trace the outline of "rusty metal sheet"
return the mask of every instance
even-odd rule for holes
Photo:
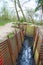
[[[41,61],[42,65],[43,65],[43,29],[39,27],[38,29],[39,35],[39,36],[36,49],[37,49],[37,53],[35,53],[37,57],[34,58],[37,60],[36,64],[38,62],[37,58],[38,56],[39,54],[39,60]],[[38,52],[38,55],[37,54]],[[39,64],[40,64],[40,63],[39,62]]]
[[[10,54],[8,46],[8,40],[9,39],[5,40],[1,43],[0,44],[0,58],[2,58],[1,62],[4,63],[0,65],[12,65],[11,57]],[[10,59],[10,61],[8,63],[7,60]]]

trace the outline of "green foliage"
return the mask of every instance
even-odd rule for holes
[[[41,22],[37,23],[39,22],[34,23],[37,25],[43,25],[43,21],[41,24]]]
[[[42,8],[42,12],[43,10],[43,0],[36,0],[37,4],[38,3],[36,8],[35,11],[39,10],[41,6]]]
[[[38,5],[35,10],[35,12],[39,10],[40,9],[40,5]]]
[[[5,23],[13,22],[17,21],[17,19],[14,15],[12,18],[9,14],[8,10],[4,7],[3,8],[1,14],[2,12],[2,16],[0,16],[0,26],[7,24]]]
[[[39,3],[37,4],[43,4],[43,0],[35,0]]]
[[[11,38],[14,36],[14,33],[12,32],[8,34],[8,37]]]
[[[5,6],[4,6],[2,10],[2,19],[5,19],[3,20],[8,19],[9,19],[9,13]]]
[[[26,14],[28,21],[34,23],[34,21],[35,11],[32,9],[27,9],[26,12]]]
[[[15,17],[11,19],[6,19],[0,18],[0,26],[4,25],[11,22],[17,22],[17,19]]]
[[[24,22],[24,18],[22,17],[20,20],[20,22]]]
[[[11,22],[11,20],[0,20],[0,26],[2,26],[6,24],[7,23]]]

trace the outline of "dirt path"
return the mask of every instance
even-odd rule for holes
[[[15,30],[13,29],[15,28],[10,27],[14,24],[11,23],[13,22],[9,23],[3,26],[0,26],[0,40],[8,35],[8,33],[9,33]]]

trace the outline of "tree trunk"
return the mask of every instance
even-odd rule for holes
[[[42,6],[42,22],[43,20],[43,4]]]
[[[31,21],[33,22],[34,25],[35,22],[32,16],[30,15],[29,15],[31,17]]]
[[[18,0],[18,5],[21,11],[24,18],[25,23],[26,21],[26,19],[21,6],[20,3],[20,1]]]
[[[42,6],[42,14],[43,12],[43,4]]]
[[[42,9],[41,14],[41,25],[43,20],[43,18],[42,20],[43,14],[43,4],[41,8]]]
[[[20,20],[17,9],[16,4],[16,0],[14,0],[15,5],[15,9],[17,14],[18,21],[20,21]]]

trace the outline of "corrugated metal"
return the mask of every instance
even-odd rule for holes
[[[43,65],[43,29],[39,28],[41,29],[38,28],[38,30],[39,34],[38,32],[39,36],[38,41],[36,49],[34,59],[35,57],[35,61],[37,65]],[[41,63],[38,62],[42,61],[41,62]]]
[[[8,44],[8,40],[6,40],[1,43],[0,44],[0,65],[12,65],[12,63],[9,51]]]
[[[39,61],[39,65],[43,65],[41,62],[42,61]]]

